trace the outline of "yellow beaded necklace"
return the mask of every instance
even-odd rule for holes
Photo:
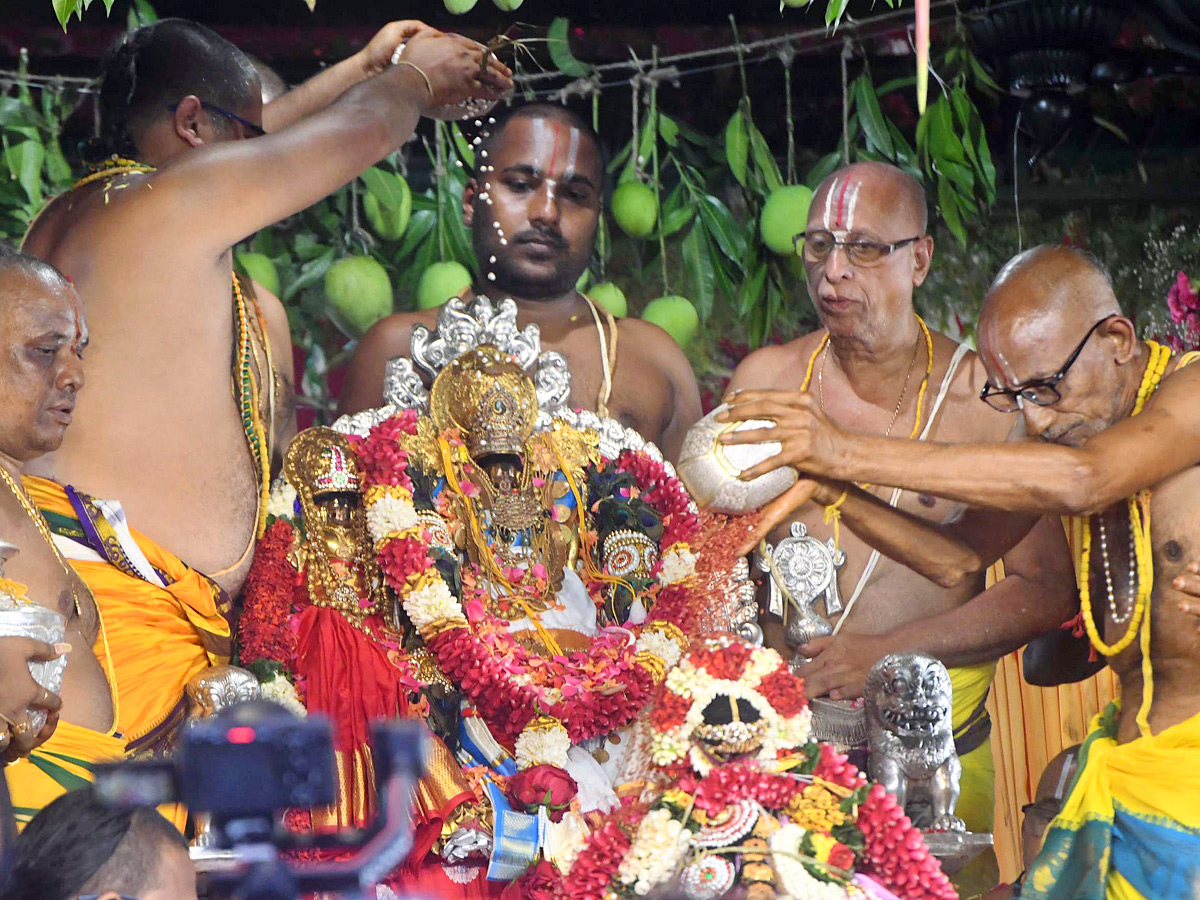
[[[94,171],[75,182],[72,189],[76,189],[96,181],[113,178],[125,174],[154,172],[154,167],[131,159],[127,159],[114,154],[106,160],[107,164],[97,167]]]
[[[1127,500],[1136,562],[1137,581],[1134,608],[1125,633],[1112,645],[1104,641],[1095,620],[1090,595],[1091,535],[1091,517],[1072,517],[1074,526],[1079,528],[1081,538],[1077,552],[1077,578],[1083,622],[1091,644],[1104,656],[1111,657],[1126,649],[1140,632],[1142,657],[1143,691],[1142,705],[1137,716],[1137,722],[1143,734],[1149,734],[1148,717],[1153,695],[1153,681],[1150,657],[1150,620],[1148,605],[1154,582],[1150,512],[1151,491],[1146,489]],[[1149,356],[1131,416],[1139,414],[1160,383],[1171,356],[1170,348],[1148,340]]]
[[[931,333],[921,316],[914,313],[924,339],[927,352],[927,363],[917,397],[916,418],[909,440],[917,439],[922,425],[923,405],[933,366],[933,350]],[[840,544],[840,508],[849,494],[846,489],[833,503],[825,507],[824,522],[833,522],[835,547]],[[831,334],[827,331],[810,358],[800,390],[804,392],[808,392],[812,379],[815,365],[822,352],[828,349]],[[889,435],[898,415],[907,391],[908,375],[906,380],[891,423],[885,436]],[[855,483],[863,490],[870,488],[870,484]]]

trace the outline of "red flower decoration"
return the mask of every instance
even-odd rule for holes
[[[289,625],[298,589],[303,598],[307,598],[296,571],[288,560],[288,554],[295,538],[295,530],[288,520],[279,519],[269,526],[256,546],[254,561],[245,583],[243,610],[238,622],[240,661],[246,663],[267,660],[281,663],[290,669],[295,649],[295,634]]]
[[[790,717],[797,715],[808,705],[803,689],[803,680],[791,673],[786,663],[762,679],[757,690],[781,716]]]
[[[837,843],[830,851],[828,859],[828,863],[832,866],[845,870],[853,871],[855,863],[855,854],[850,848],[843,844]]]
[[[539,806],[546,807],[552,822],[560,822],[571,801],[578,793],[578,784],[568,773],[559,767],[547,764],[540,764],[521,771],[510,777],[507,784],[507,796],[519,810],[534,813]]]
[[[691,662],[698,668],[703,668],[712,678],[735,681],[740,679],[755,649],[752,645],[738,642],[722,648],[697,648],[692,650],[689,655]]]
[[[406,410],[371,428],[366,438],[353,435],[347,437],[355,449],[359,472],[365,486],[390,485],[412,490],[412,483],[406,472],[408,455],[401,445],[402,436],[416,434],[417,414],[415,410]]]
[[[541,860],[528,868],[518,879],[509,883],[501,893],[501,900],[555,900],[562,895],[563,877],[554,864],[545,860]]]

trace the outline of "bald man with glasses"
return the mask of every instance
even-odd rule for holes
[[[785,464],[827,478],[868,480],[998,511],[1069,516],[1077,542],[1081,610],[1087,635],[1120,680],[1121,706],[1098,717],[1083,748],[1079,776],[1022,888],[1021,896],[1055,900],[1082,897],[1147,898],[1194,896],[1200,877],[1200,640],[1194,623],[1195,563],[1200,546],[1200,366],[1190,365],[1200,353],[1175,354],[1155,342],[1138,339],[1134,325],[1120,310],[1109,276],[1094,258],[1065,246],[1042,246],[1018,255],[1001,270],[985,301],[978,332],[987,381],[979,394],[991,407],[1018,411],[1026,440],[997,443],[904,443],[850,432],[823,413],[811,397],[752,392],[739,398],[730,418],[771,418],[777,427],[745,432],[736,441],[780,441],[781,453],[743,474],[748,478]],[[916,565],[933,565],[941,551],[913,539],[896,554]],[[769,521],[803,496],[797,491],[765,513]]]
[[[799,654],[812,660],[801,668],[810,695],[846,699],[860,697],[867,670],[886,653],[918,650],[936,655],[950,668],[955,691],[953,721],[964,770],[959,812],[973,832],[993,830],[994,777],[985,704],[997,658],[1058,627],[1075,613],[1072,574],[1064,533],[1057,519],[978,510],[927,492],[803,480],[783,502],[787,508],[769,510],[772,542],[786,537],[795,521],[821,542],[835,537],[847,560],[837,573],[842,610],[816,609],[832,622],[836,632],[799,648]],[[987,378],[976,355],[950,338],[929,330],[913,309],[913,293],[929,273],[933,255],[924,191],[916,180],[892,166],[864,162],[833,173],[814,195],[805,232],[795,239],[822,329],[781,346],[766,347],[745,358],[733,376],[730,391],[802,394],[842,429],[919,443],[1004,441],[1014,422],[977,400]],[[985,591],[986,567],[979,554],[967,553],[942,535],[952,530],[1004,557],[1007,577]],[[895,561],[893,539],[946,546],[935,566],[909,568]],[[994,857],[990,855],[955,879],[965,897],[990,889],[998,880]],[[787,653],[782,618],[768,610],[760,618],[770,644]],[[942,615],[952,617],[954,630],[926,624]]]

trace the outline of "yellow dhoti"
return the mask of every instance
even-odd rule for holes
[[[108,659],[103,646],[97,646],[97,656],[114,681],[112,688],[121,699],[116,730],[125,736],[130,753],[153,747],[169,737],[187,712],[184,690],[189,679],[210,665],[228,662],[230,650],[229,599],[217,585],[142,534],[126,526],[119,505],[96,500],[44,478],[26,477],[23,483],[49,523],[57,544],[93,593],[108,632]]]
[[[956,814],[963,819],[969,831],[979,833],[992,832],[994,822],[995,790],[995,773],[990,741],[990,722],[984,707],[996,667],[995,661],[974,666],[949,669],[953,693],[952,722],[962,770]],[[999,882],[999,867],[995,852],[989,851],[969,865],[952,880],[964,900],[988,891]]]
[[[52,737],[28,756],[9,765],[4,769],[18,826],[22,827],[44,807],[64,793],[85,786],[93,781],[92,768],[95,764],[120,761],[124,757],[125,741],[111,733],[102,733],[60,721]]]

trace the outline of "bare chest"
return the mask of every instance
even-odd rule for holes
[[[97,612],[86,587],[70,567],[61,562],[27,514],[0,494],[0,535],[20,549],[4,568],[6,576],[26,586],[29,599],[61,614],[90,640],[94,640],[98,631]],[[77,613],[76,598],[80,605]]]

